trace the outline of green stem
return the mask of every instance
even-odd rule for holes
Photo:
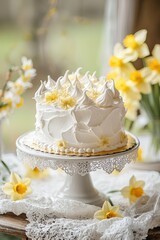
[[[114,206],[114,205],[110,198],[108,198],[108,202],[112,205],[110,206]]]
[[[8,172],[10,175],[11,173],[11,172],[9,168],[6,163],[2,160],[0,160],[2,164]]]
[[[113,193],[120,192],[120,190],[113,190],[111,191],[107,192],[109,193]]]

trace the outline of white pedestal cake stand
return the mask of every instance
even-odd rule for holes
[[[122,152],[118,153],[109,154],[100,156],[92,156],[88,157],[56,155],[57,154],[44,153],[40,151],[37,151],[29,147],[24,144],[24,138],[30,133],[26,133],[17,139],[16,146],[17,144],[17,152],[18,158],[28,164],[33,168],[38,167],[41,171],[48,167],[55,170],[60,168],[66,172],[67,176],[65,183],[63,187],[59,192],[56,197],[71,199],[94,205],[101,206],[104,201],[107,197],[97,191],[93,186],[92,181],[89,173],[98,169],[102,169],[109,174],[113,172],[113,170],[121,171],[127,163],[136,160],[139,143],[138,139],[131,134],[127,133],[134,139],[135,143],[131,148]]]

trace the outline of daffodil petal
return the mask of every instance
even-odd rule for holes
[[[154,57],[160,61],[160,44],[156,44],[153,49],[152,54]]]
[[[94,219],[95,218],[99,220],[101,220],[106,219],[106,215],[104,211],[102,210],[97,211],[94,215]]]
[[[24,178],[22,182],[28,186],[29,184],[30,186],[31,181],[32,180],[28,178]]]
[[[129,184],[130,186],[134,186],[134,185],[136,181],[136,179],[134,175],[130,178]]]
[[[19,174],[13,173],[11,173],[10,180],[12,182],[16,184],[17,183],[21,181],[21,178],[17,175]]]
[[[4,188],[2,188],[4,193],[8,195],[10,195],[13,191],[13,185],[11,183],[7,183],[2,187]]]
[[[147,35],[147,30],[143,29],[139,31],[138,31],[134,34],[136,42],[139,44],[143,44],[145,42]]]
[[[127,187],[125,187],[121,189],[121,193],[125,198],[129,198],[130,194],[130,189],[127,185]]]
[[[111,204],[107,201],[106,201],[103,203],[102,210],[106,212],[110,211],[111,207],[112,208]]]
[[[150,54],[149,49],[146,43],[145,43],[139,48],[138,53],[139,57],[142,58],[143,58],[149,55]]]

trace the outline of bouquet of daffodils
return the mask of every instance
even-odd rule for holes
[[[141,30],[132,35],[132,34],[125,37],[123,41],[123,46],[119,43],[115,44],[114,53],[110,58],[109,62],[111,70],[107,76],[107,80],[113,79],[117,88],[120,92],[122,97],[123,97],[125,106],[127,110],[126,117],[133,122],[137,116],[140,112],[139,110],[143,108],[148,117],[150,130],[152,134],[154,144],[156,151],[160,151],[160,45],[155,45],[151,55],[147,45],[145,42],[147,34],[147,30]],[[141,59],[143,66],[144,67],[140,69],[136,69],[134,63],[139,59]]]
[[[22,64],[19,68],[18,66],[10,68],[8,72],[6,81],[2,89],[0,89],[0,120],[4,118],[5,117],[16,108],[22,107],[23,103],[23,99],[21,95],[23,94],[25,90],[33,86],[32,85],[30,81],[36,76],[36,71],[33,67],[33,65],[32,60],[28,59],[24,56],[22,59]],[[18,73],[18,77],[15,81],[11,81],[11,78],[13,73]]]

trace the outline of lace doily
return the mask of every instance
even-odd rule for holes
[[[32,182],[33,194],[24,200],[13,202],[5,196],[1,190],[0,195],[0,214],[8,212],[12,212],[18,215],[22,213],[26,213],[29,223],[26,228],[26,233],[28,237],[35,240],[39,240],[43,239],[47,240],[52,239],[58,240],[62,239],[67,240],[99,240],[121,240],[119,239],[131,240],[135,239],[138,240],[145,239],[149,229],[160,225],[160,178],[159,173],[155,172],[136,171],[130,170],[124,170],[120,175],[109,175],[102,171],[93,172],[92,175],[93,180],[97,189],[105,194],[111,190],[120,189],[128,184],[130,177],[134,174],[137,179],[145,180],[145,191],[148,196],[142,197],[135,205],[129,206],[128,201],[122,197],[119,193],[109,194],[114,204],[120,204],[123,216],[123,218],[112,218],[108,220],[99,221],[93,218],[94,213],[100,208],[98,207],[75,201],[55,198],[54,195],[63,184],[66,174],[63,172],[51,171],[51,175],[47,179],[41,180],[35,180]],[[18,165],[17,170],[18,172],[19,167]]]

